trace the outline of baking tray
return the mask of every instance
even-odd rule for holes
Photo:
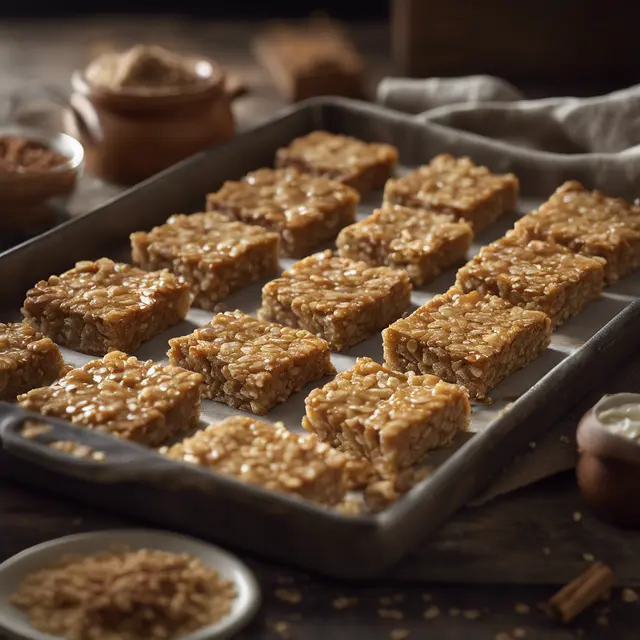
[[[199,468],[169,461],[143,447],[47,418],[52,429],[34,439],[23,438],[20,427],[29,414],[13,405],[0,405],[1,472],[15,479],[163,526],[228,544],[337,577],[360,579],[380,575],[465,503],[582,396],[600,382],[639,344],[640,282],[633,276],[606,290],[605,295],[555,332],[551,347],[533,363],[508,379],[490,394],[494,403],[474,405],[471,428],[475,435],[460,436],[452,448],[432,453],[425,461],[435,472],[392,507],[377,515],[346,516],[285,495],[271,493]],[[271,166],[276,149],[294,138],[318,128],[396,144],[400,152],[402,171],[425,162],[438,153],[468,154],[497,171],[514,171],[521,177],[523,198],[520,207],[525,212],[547,197],[562,179],[581,178],[579,163],[568,163],[550,173],[525,154],[507,159],[498,149],[469,134],[460,134],[439,126],[421,124],[410,117],[364,103],[341,99],[310,100],[286,111],[267,124],[172,167],[85,216],[69,222],[0,256],[1,320],[16,320],[25,291],[40,279],[70,268],[77,260],[106,256],[128,259],[128,233],[162,223],[171,214],[201,210],[205,194],[259,166]],[[135,355],[142,358],[166,359],[167,338],[184,334],[209,321],[211,313],[192,309],[186,321],[142,346]],[[270,421],[283,420],[289,428],[299,429],[307,393],[327,380],[307,387],[265,417]],[[53,440],[77,440],[105,453],[104,462],[74,459],[46,445]],[[378,336],[332,358],[339,371],[352,365],[359,354],[382,359],[381,340]],[[225,306],[254,313],[259,303],[261,282],[225,300]],[[414,292],[412,303],[418,306],[453,283],[453,269],[429,285]],[[240,413],[224,405],[203,400],[203,423]],[[515,215],[477,237],[473,250],[502,234],[514,221]],[[360,206],[359,215],[366,215],[380,200],[379,192]],[[77,365],[91,358],[63,349],[66,360]]]

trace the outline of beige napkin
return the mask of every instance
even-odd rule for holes
[[[458,78],[433,78],[425,79],[385,78],[378,86],[377,101],[384,106],[414,114],[417,119],[476,135],[484,146],[499,149],[507,165],[545,167],[545,185],[533,179],[529,184],[541,191],[572,177],[580,180],[589,186],[632,199],[640,196],[640,85],[603,96],[587,99],[566,97],[527,101],[517,89],[503,80],[488,76],[470,76]],[[570,414],[553,426],[543,439],[531,444],[529,450],[513,462],[472,504],[478,505],[504,494],[575,466],[575,428],[581,415],[598,397],[591,396],[576,412]]]

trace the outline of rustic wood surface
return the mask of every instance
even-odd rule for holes
[[[565,628],[549,621],[536,605],[551,596],[556,588],[584,569],[590,555],[612,565],[618,586],[640,585],[640,534],[617,530],[594,519],[582,504],[571,472],[495,500],[482,507],[464,509],[431,540],[424,543],[387,578],[368,585],[341,584],[273,565],[241,553],[258,573],[265,599],[259,617],[241,637],[247,639],[287,637],[314,640],[331,636],[337,640],[390,638],[393,630],[408,629],[413,637],[486,639],[516,637],[555,640],[575,638],[635,638],[640,606],[622,602],[618,588],[609,603],[602,603]],[[248,84],[251,94],[235,104],[240,129],[259,123],[284,104],[264,72],[248,54],[248,39],[258,28],[254,25],[217,25],[176,19],[128,20],[100,19],[69,23],[4,23],[0,25],[0,91],[4,97],[21,88],[46,83],[66,89],[70,72],[101,51],[147,41],[213,55]],[[0,561],[34,544],[69,533],[134,524],[83,505],[17,486],[11,479],[0,480]],[[370,67],[370,83],[390,70],[387,31],[382,25],[354,29],[354,36]],[[87,177],[72,206],[78,215],[117,193],[118,189]],[[636,391],[640,388],[640,354],[630,354],[629,364],[599,393],[623,390]],[[292,589],[302,597],[297,604],[285,602],[276,593],[278,589]],[[592,396],[564,420],[570,424],[594,401]],[[342,596],[358,599],[345,609],[338,608]],[[440,613],[428,621],[423,614],[432,606]],[[395,619],[384,618],[387,609]]]

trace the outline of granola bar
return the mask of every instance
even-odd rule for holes
[[[22,311],[27,322],[60,345],[88,354],[103,355],[110,351],[133,352],[145,341],[176,324],[186,316],[191,302],[190,286],[168,271],[147,272],[131,266],[103,258],[93,262],[86,261],[77,263],[75,267],[59,276],[52,276],[38,283],[27,292]]]
[[[150,232],[137,232],[131,235],[132,257],[134,263],[147,270],[156,270],[166,268],[190,283],[194,297],[193,306],[205,309],[213,309],[218,301],[252,282],[271,274],[279,268],[279,235],[262,228],[231,220],[221,214],[210,212],[190,215],[174,215],[163,225],[156,227]]]
[[[586,304],[598,298],[602,292],[605,260],[575,254],[565,247],[552,242],[521,240],[511,233],[497,241],[481,249],[480,253],[458,271],[456,285],[464,291],[476,290],[480,293],[498,295],[514,305],[545,312],[556,326],[579,313]]]
[[[252,417],[231,417],[197,432],[192,436],[175,445],[161,450],[164,454],[173,459],[206,467],[214,471],[235,477],[244,482],[270,490],[292,494],[323,505],[333,505],[341,500],[346,490],[345,457],[312,435],[306,437],[289,432],[282,423],[271,425]]]
[[[120,351],[113,351],[101,359],[91,361],[79,368],[72,370],[49,387],[35,389],[19,397],[18,401],[26,409],[57,418],[149,446],[159,446],[169,438],[196,426],[199,421],[201,375],[181,368],[149,361],[141,361]]]
[[[304,257],[320,245],[334,238],[343,227],[354,222],[359,196],[357,191],[336,181],[300,173],[294,168],[272,170],[264,168],[248,174],[241,181],[226,181],[220,190],[207,196],[207,208],[248,224],[258,225],[280,233],[283,253],[292,257]]]
[[[605,282],[612,284],[640,266],[640,209],[622,199],[608,197],[597,191],[590,191],[578,182],[571,181],[565,183],[537,210],[521,218],[515,225],[515,232],[525,237],[542,240],[552,240],[584,255],[601,257],[605,259]]]
[[[518,178],[514,174],[497,175],[490,172],[488,168],[476,165],[469,157],[455,158],[447,153],[435,157],[429,164],[423,166],[403,177],[389,180],[386,185],[384,195],[385,202],[452,214],[469,222],[476,233],[489,226],[505,213],[516,210],[519,187]]]
[[[551,334],[551,321],[545,313],[515,306],[496,296],[480,294],[476,291],[465,293],[455,287],[446,293],[434,298],[407,317],[397,321],[383,332],[384,356],[386,363],[394,370],[436,375],[446,381],[466,387],[471,397],[482,398],[505,378],[532,361],[549,345]]]
[[[386,205],[367,218],[343,229],[338,236],[336,243],[339,253],[342,257],[363,261],[372,265],[383,265],[406,270],[414,286],[420,286],[431,281],[445,269],[464,260],[473,238],[472,228],[467,222],[459,221],[449,214],[440,214],[421,209],[413,209],[397,205]]]
[[[284,401],[308,383],[334,372],[327,343],[302,329],[293,329],[257,319],[238,311],[215,314],[211,323],[188,335],[171,339],[169,354],[171,363],[202,374],[204,381],[202,393],[204,397],[260,415],[266,414],[272,407]]]
[[[14,401],[17,395],[24,393],[34,388],[51,384],[60,374],[64,364],[59,348],[50,339],[43,336],[26,323],[0,323],[0,401]]]
[[[398,160],[398,150],[391,145],[379,143],[370,143],[348,136],[333,134],[326,131],[315,131],[307,135],[293,140],[289,146],[279,149],[276,155],[276,167],[295,167],[302,172],[339,181],[356,189],[361,195],[377,189],[382,189],[387,181],[392,175]]]
[[[430,450],[448,445],[457,433],[467,430],[470,408],[466,391],[459,386],[444,382],[435,376],[398,373],[367,358],[358,358],[355,367],[342,373],[323,387],[312,391],[306,400],[306,415],[302,422],[305,428],[317,434],[319,438],[348,453],[369,459],[381,474],[387,475],[408,467],[417,462]]]
[[[279,278],[266,284],[262,292],[262,305],[258,317],[293,327],[303,328],[327,341],[333,351],[341,351],[366,339],[400,317],[409,307],[412,287],[407,272],[393,270],[387,267],[376,267],[333,255],[331,251],[324,251],[308,257],[296,263]]]

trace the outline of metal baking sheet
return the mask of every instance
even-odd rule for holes
[[[264,491],[207,471],[173,463],[142,447],[49,419],[53,430],[35,440],[25,440],[19,433],[25,413],[14,405],[1,405],[2,471],[29,483],[79,498],[161,525],[237,546],[338,577],[363,578],[380,574],[491,481],[492,477],[610,371],[640,340],[640,333],[633,327],[640,317],[640,279],[632,276],[607,289],[603,296],[555,332],[550,348],[532,364],[508,378],[490,394],[492,404],[474,404],[470,434],[459,437],[452,447],[432,453],[424,462],[436,471],[391,508],[379,515],[346,516],[289,497]],[[275,151],[295,137],[319,128],[395,144],[400,151],[402,173],[442,152],[466,154],[498,171],[514,170],[522,180],[521,214],[539,204],[566,175],[552,177],[527,162],[505,165],[504,159],[472,137],[416,122],[410,117],[353,100],[313,100],[294,108],[270,122],[223,145],[182,162],[83,217],[70,222],[0,256],[1,320],[17,320],[24,292],[38,280],[71,267],[78,260],[107,256],[128,261],[128,234],[164,222],[169,215],[202,210],[205,194],[257,167],[272,165]],[[134,355],[166,362],[167,339],[190,332],[209,321],[212,313],[193,309],[184,322],[145,344]],[[269,422],[282,421],[291,430],[299,430],[307,393],[330,378],[309,385],[263,418]],[[56,438],[83,441],[106,453],[104,462],[74,460],[45,446]],[[382,344],[380,335],[331,358],[339,372],[352,366],[358,356],[366,355],[382,363]],[[225,307],[255,314],[260,302],[261,281],[223,301]],[[415,308],[452,285],[456,270],[450,270],[432,283],[413,292],[412,303]],[[202,425],[243,412],[209,401],[202,401]],[[498,223],[476,238],[471,252],[503,234],[517,218],[513,216]],[[380,192],[364,200],[358,210],[362,218],[381,202]],[[91,357],[63,349],[66,362],[74,364],[86,363]],[[282,260],[283,269],[291,265],[292,260]]]

